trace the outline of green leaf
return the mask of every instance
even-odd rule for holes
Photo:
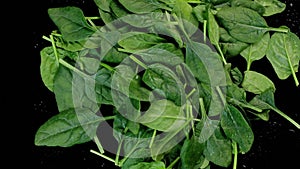
[[[85,40],[92,35],[95,31],[93,27],[88,24],[86,20],[82,10],[80,8],[71,6],[66,6],[68,7],[62,7],[52,8],[48,9],[48,13],[50,17],[56,25],[61,33],[62,33],[63,38],[67,41],[76,41]]]
[[[185,118],[184,113],[181,107],[176,106],[174,103],[168,100],[159,100],[152,102],[148,110],[141,116],[137,119],[138,122],[148,127],[156,130],[169,132],[175,130],[180,126],[186,121]]]
[[[75,107],[73,102],[72,85],[73,76],[71,71],[63,66],[60,66],[55,77],[54,82],[54,86],[53,90],[57,104],[58,109],[60,112],[65,110],[70,109]]]
[[[245,71],[244,80],[243,78],[242,86],[246,91],[251,92],[255,94],[259,94],[270,88],[271,88],[275,91],[276,89],[274,83],[266,76],[260,73],[253,71]]]
[[[243,50],[240,54],[244,57],[247,62],[247,70],[250,70],[250,66],[254,61],[262,59],[266,54],[266,51],[268,47],[268,45],[270,38],[270,34],[267,32],[262,38],[262,39],[257,42],[252,44]]]
[[[182,168],[189,169],[197,169],[201,167],[204,161],[203,151],[206,144],[198,142],[198,140],[193,136],[192,135],[191,139],[187,139],[185,140],[181,149],[180,156]]]
[[[283,12],[286,8],[286,4],[285,3],[280,1],[281,0],[253,0],[256,2],[260,4],[265,7],[265,12],[264,10],[263,16],[269,16]]]
[[[76,144],[81,144],[89,141],[93,138],[92,136],[96,134],[96,130],[100,122],[104,120],[103,118],[96,115],[88,109],[81,109],[79,114],[77,109],[70,109],[53,116],[44,123],[38,130],[35,136],[35,145],[42,146],[53,146],[68,147],[72,146]]]
[[[174,7],[172,11],[172,13],[176,14],[177,17],[181,19],[182,22],[185,29],[185,30],[189,36],[193,35],[197,29],[199,23],[197,19],[194,14],[192,6],[186,1],[184,0],[176,0],[175,3]]]
[[[220,24],[228,31],[230,35],[240,41],[247,43],[254,43],[260,40],[263,36],[268,30],[268,26],[264,18],[261,16],[255,11],[251,9],[239,6],[240,7],[224,7],[219,10],[218,11],[216,15],[219,20]]]
[[[298,86],[299,82],[296,76],[296,72],[298,72],[300,57],[300,41],[296,34],[292,33],[293,32],[289,32],[287,33],[274,33],[271,37],[268,48],[266,54],[268,60],[269,60],[277,75],[280,79],[286,79],[291,75],[293,76],[296,86]]]
[[[104,11],[109,12],[110,12],[110,5],[113,0],[94,0],[94,2],[98,7],[99,8]]]
[[[194,7],[193,8],[193,12],[198,21],[202,23],[207,19],[207,14],[206,16],[207,10],[207,6],[205,5],[198,5]]]
[[[135,54],[140,56],[146,64],[150,64],[159,63],[167,65],[174,66],[178,65],[184,62],[184,57],[182,51],[176,47],[173,43],[159,43],[147,49],[139,51],[138,50]]]
[[[134,13],[139,14],[149,13],[159,9],[170,9],[164,4],[163,4],[156,0],[129,0],[131,1],[125,0],[119,0],[120,3],[128,10]]]
[[[40,72],[42,80],[44,84],[49,90],[53,92],[54,80],[56,74],[58,70],[59,66],[58,60],[56,59],[53,47],[44,47],[40,52],[41,59],[40,68]],[[64,58],[67,54],[68,56],[68,52],[60,49],[58,49],[57,52],[60,58]]]
[[[153,162],[141,162],[130,167],[129,169],[166,169],[165,164],[161,161],[155,161]]]
[[[161,37],[154,34],[138,32],[130,32],[123,34],[122,37],[118,43],[123,48],[132,52],[144,49],[146,49],[160,43],[164,42],[166,40]]]
[[[177,105],[182,105],[184,104],[186,100],[186,96],[183,85],[179,79],[173,71],[169,68],[159,63],[155,63],[155,64],[150,65],[143,75],[142,79],[144,83],[150,87],[152,89],[161,97],[166,98],[169,100],[173,101]]]
[[[224,55],[225,55],[229,58],[234,56],[238,56],[241,52],[243,50],[249,46],[249,44],[244,42],[242,42],[234,38],[229,34],[227,30],[221,27],[219,27],[220,41],[220,46]]]
[[[214,45],[218,45],[220,36],[219,27],[219,26],[216,20],[214,15],[211,10],[208,10],[208,35],[210,42]]]
[[[262,15],[265,13],[265,7],[261,4],[255,1],[245,0],[231,0],[230,2],[231,6],[240,6],[248,8],[258,12],[261,16]]]
[[[238,109],[231,105],[227,105],[221,116],[221,126],[225,133],[227,137],[228,137],[236,142],[237,142],[241,152],[245,153],[249,151],[252,146],[254,139],[254,135],[251,128],[241,112]]]
[[[224,136],[223,135],[221,132],[220,128],[218,126],[215,131],[213,135],[207,140],[206,145],[206,146],[203,153],[206,159],[219,166],[226,167],[227,167],[231,164],[232,160],[232,152],[231,141]]]

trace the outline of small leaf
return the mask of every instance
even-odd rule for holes
[[[275,88],[276,89],[274,84],[269,78],[262,74],[254,71],[245,71],[244,80],[243,78],[242,86],[245,90],[251,92],[255,94],[259,94],[270,88],[272,88],[275,92]]]

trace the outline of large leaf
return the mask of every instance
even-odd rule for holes
[[[221,25],[229,32],[229,34],[238,40],[243,42],[250,43],[254,43],[261,39],[263,36],[268,30],[268,26],[264,18],[255,11],[251,9],[239,6],[237,7],[224,7],[219,10],[216,15],[219,20]]]
[[[233,106],[229,105],[228,104],[221,116],[221,126],[224,131],[226,135],[226,136],[235,141],[238,145],[240,149],[240,151],[245,153],[249,151],[252,146],[254,139],[254,135],[252,130],[247,121],[239,110]]]
[[[96,134],[97,128],[101,121],[105,121],[103,118],[96,115],[88,109],[80,109],[80,111],[78,107],[78,114],[75,109],[70,109],[62,112],[52,117],[41,126],[38,130],[35,136],[35,145],[42,146],[52,146],[69,147],[78,144],[84,143],[90,141]]]
[[[227,167],[231,164],[232,160],[232,152],[231,141],[227,138],[221,132],[220,128],[218,127],[215,131],[213,135],[207,140],[205,149],[204,149],[203,153],[206,159],[219,166],[226,167]]]
[[[180,155],[182,168],[189,169],[194,169],[198,168],[203,165],[204,159],[203,152],[205,145],[204,143],[200,143],[195,136],[193,136],[189,139],[186,139],[181,149]]]

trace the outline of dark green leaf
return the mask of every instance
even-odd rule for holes
[[[42,146],[53,146],[68,147],[72,146],[76,144],[81,144],[90,141],[96,133],[96,130],[100,122],[104,120],[103,118],[96,115],[88,109],[81,109],[70,109],[62,112],[52,117],[43,124],[38,130],[35,137],[35,145]]]
[[[224,7],[219,10],[218,9],[217,15],[216,15],[219,20],[221,25],[229,32],[229,34],[238,40],[247,43],[254,43],[260,40],[263,36],[268,30],[268,26],[264,18],[255,11],[251,9],[238,6],[240,7]]]
[[[66,6],[68,7],[64,7],[52,8],[48,9],[48,13],[50,17],[56,25],[61,33],[62,33],[63,38],[67,41],[77,41],[84,40],[90,37],[95,31],[95,29],[89,25],[85,19],[83,12],[80,8],[71,6]]]
[[[251,128],[241,112],[236,108],[234,106],[228,105],[227,106],[221,116],[221,126],[225,133],[227,137],[228,137],[236,142],[237,142],[241,152],[245,153],[249,151],[252,146],[254,139],[254,135]]]

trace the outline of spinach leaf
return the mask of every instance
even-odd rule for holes
[[[138,14],[142,14],[147,13],[158,10],[159,9],[169,9],[166,5],[161,3],[157,0],[133,0],[129,1],[123,0],[119,0],[119,1],[125,8],[134,13]]]
[[[69,147],[76,144],[81,144],[90,141],[96,133],[96,130],[100,122],[104,121],[105,119],[96,115],[88,109],[76,108],[75,110],[74,108],[63,111],[47,120],[47,122],[42,125],[38,130],[35,137],[35,144],[38,145],[52,146]],[[89,129],[90,131],[85,130]]]
[[[270,88],[272,88],[275,92],[275,86],[273,82],[266,76],[262,74],[255,71],[246,71],[245,74],[242,84],[241,84],[245,90],[251,92],[255,94],[259,94]]]
[[[182,165],[181,163],[181,167],[183,168],[187,168],[192,169],[200,168],[204,162],[203,149],[204,151],[205,144],[203,143],[198,142],[197,138],[193,136],[189,139],[187,139],[185,140],[181,149],[180,156]]]
[[[71,6],[66,6],[68,7],[64,7],[52,8],[48,9],[48,13],[50,17],[57,26],[63,37],[65,41],[76,41],[85,40],[91,36],[95,31],[93,27],[89,25],[84,16],[83,12],[80,8]]]
[[[228,31],[230,35],[240,41],[247,43],[254,43],[260,40],[263,36],[269,29],[268,25],[264,18],[255,11],[251,9],[245,7],[239,6],[235,7],[224,7],[219,10],[218,11],[216,15],[221,25]]]
[[[178,126],[180,126],[185,123],[186,119],[184,115],[184,113],[181,107],[176,106],[173,102],[166,100],[157,100],[157,101],[152,102],[148,110],[141,116],[137,119],[138,122],[152,129],[169,132],[177,129]]]
[[[251,67],[252,62],[262,59],[266,54],[266,52],[270,38],[270,34],[267,32],[262,38],[262,39],[257,42],[252,44],[246,48],[242,51],[241,50],[240,55],[244,57],[247,62],[247,70],[250,70],[250,65]]]
[[[256,2],[260,4],[265,7],[265,12],[264,10],[263,16],[269,16],[283,12],[286,8],[286,4],[282,2],[279,0],[253,0]]]
[[[252,130],[244,116],[238,109],[231,105],[227,105],[225,109],[221,115],[221,126],[225,133],[227,137],[233,140],[237,143],[239,147],[241,152],[245,153],[249,151],[251,149],[254,139],[254,135]]]
[[[169,100],[174,101],[175,104],[179,106],[184,104],[186,100],[186,96],[183,85],[174,72],[169,68],[161,64],[157,63],[154,64],[150,65],[149,65],[144,74],[142,78],[143,82],[147,85],[158,94],[158,96],[167,98]]]
[[[268,60],[269,60],[273,67],[276,73],[280,79],[285,79],[292,75],[294,79],[296,86],[300,85],[299,84],[298,78],[296,76],[296,72],[298,72],[300,57],[300,41],[296,34],[289,32],[287,33],[274,33],[271,37],[266,54]]]
[[[207,140],[203,153],[206,159],[219,166],[226,167],[227,167],[231,164],[232,160],[232,154],[231,141],[222,134],[220,127],[218,127],[215,131],[213,135]]]

